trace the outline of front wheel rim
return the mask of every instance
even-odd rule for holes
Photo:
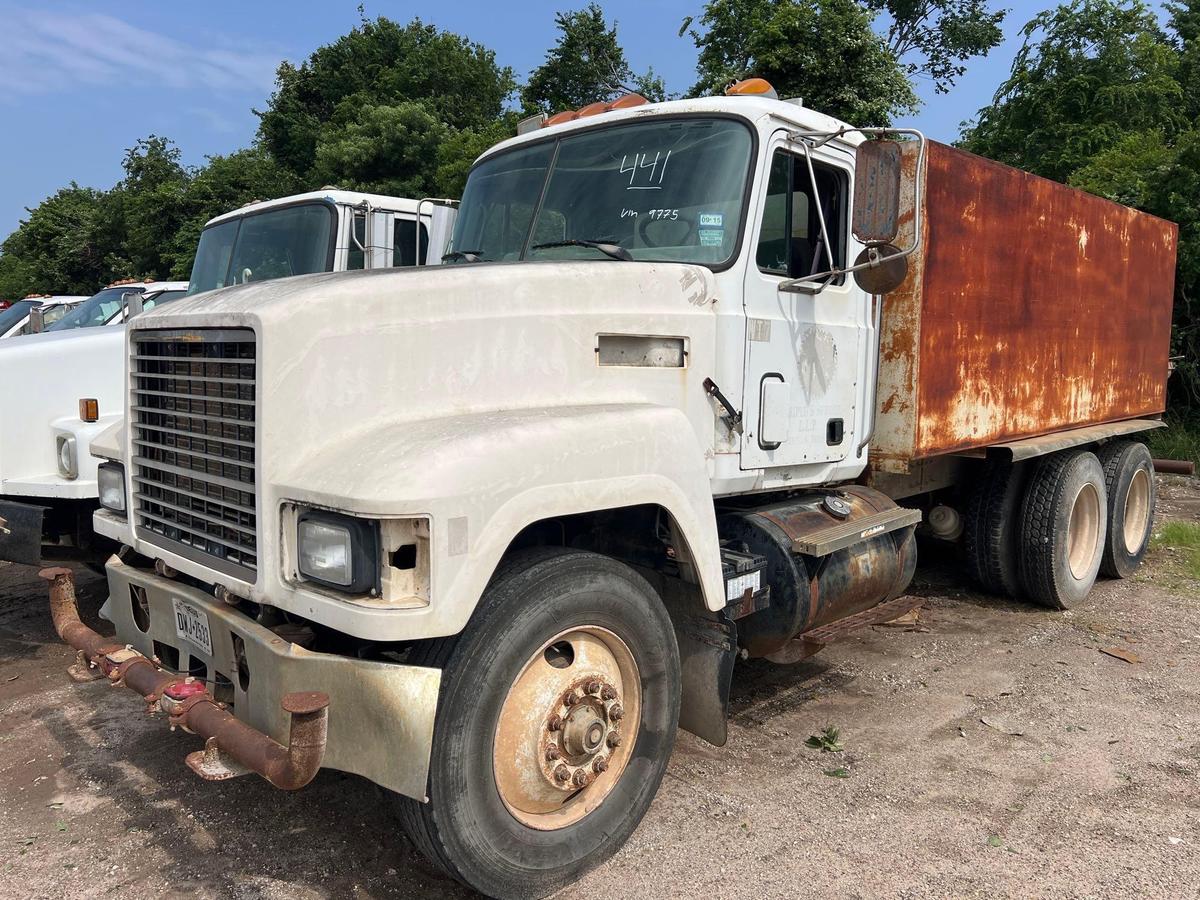
[[[1140,551],[1145,540],[1149,525],[1151,484],[1149,475],[1145,468],[1138,468],[1131,479],[1125,498],[1122,533],[1127,554],[1135,555]]]
[[[1069,520],[1067,561],[1072,576],[1077,580],[1084,580],[1092,574],[1091,570],[1097,556],[1101,517],[1100,495],[1095,485],[1089,481],[1081,487],[1073,501]]]
[[[639,670],[629,647],[615,633],[598,626],[581,626],[563,631],[544,643],[526,662],[507,693],[498,718],[493,745],[493,770],[498,793],[507,810],[522,824],[540,830],[556,830],[576,823],[598,808],[619,781],[632,756],[640,728],[642,697]]]

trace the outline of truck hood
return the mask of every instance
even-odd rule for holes
[[[115,326],[36,334],[0,342],[0,383],[9,387],[0,393],[0,493],[30,494],[32,487],[14,488],[14,484],[40,479],[58,480],[54,423],[72,419],[78,425],[78,400],[83,397],[97,398],[102,417],[114,416],[122,412],[124,326]]]

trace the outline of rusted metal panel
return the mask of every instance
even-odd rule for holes
[[[938,143],[929,143],[923,252],[903,286],[886,300],[881,360],[880,434],[874,458],[881,471],[903,471],[907,461],[1085,426],[1159,414],[1164,409],[1177,234],[1175,224]]]

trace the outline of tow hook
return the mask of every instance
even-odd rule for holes
[[[39,575],[50,583],[50,607],[55,629],[62,640],[78,651],[74,662],[67,670],[74,681],[93,681],[106,676],[114,686],[125,686],[139,693],[151,708],[156,706],[167,714],[171,729],[180,728],[205,738],[205,750],[192,752],[185,759],[188,766],[205,780],[222,780],[253,771],[280,789],[295,790],[307,785],[320,769],[327,742],[329,696],[321,692],[295,692],[284,695],[280,704],[290,715],[289,742],[287,748],[233,716],[209,692],[204,682],[163,670],[157,663],[134,649],[111,641],[84,624],[79,618],[72,571],[61,567],[43,569]]]

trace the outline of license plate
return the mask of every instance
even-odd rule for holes
[[[203,651],[207,656],[211,657],[213,653],[210,632],[206,613],[191,604],[177,598],[173,598],[176,632],[179,637],[191,643]]]

